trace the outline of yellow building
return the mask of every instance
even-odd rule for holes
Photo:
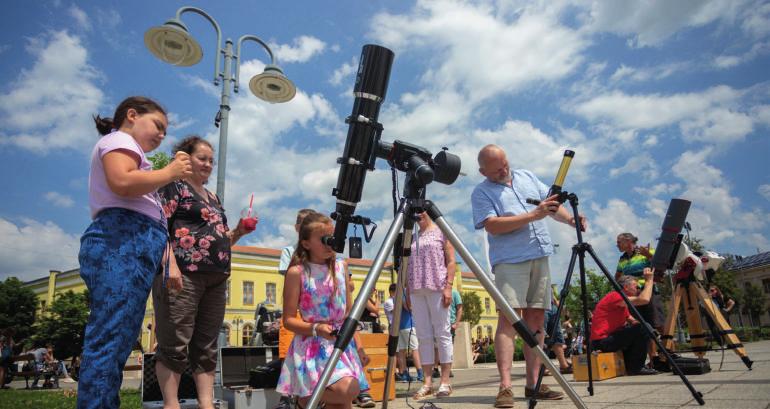
[[[281,309],[281,295],[283,291],[283,277],[278,272],[280,250],[248,246],[234,246],[233,250],[231,275],[228,281],[227,302],[224,324],[228,331],[227,339],[230,345],[240,346],[248,343],[255,329],[255,311],[258,304],[265,302],[269,309]],[[56,294],[68,291],[81,292],[86,288],[79,274],[79,268],[63,272],[51,270],[48,276],[25,283],[38,297],[42,312],[50,305]],[[475,291],[482,301],[482,320],[473,330],[473,337],[493,336],[497,322],[497,316],[494,303],[489,295],[471,273],[463,272],[460,280],[454,280],[459,291]],[[391,263],[386,263],[381,272],[376,285],[376,295],[380,305],[388,296],[388,285],[396,280]],[[368,272],[373,260],[347,259],[356,289],[356,296]],[[153,306],[150,298],[147,304],[146,314],[142,329],[142,345],[146,350],[154,341],[153,334],[150,330],[153,317]],[[381,322],[386,323],[385,315],[381,312]]]

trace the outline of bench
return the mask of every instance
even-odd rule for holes
[[[59,379],[60,371],[59,369],[60,365],[58,361],[47,363],[41,366],[36,363],[34,356],[32,353],[30,353],[12,356],[10,362],[12,363],[25,362],[25,365],[23,366],[21,371],[12,371],[14,377],[25,377],[26,389],[30,389],[29,380],[30,377],[34,377],[33,387],[42,376],[45,383],[49,380],[53,381],[52,386],[59,389]]]

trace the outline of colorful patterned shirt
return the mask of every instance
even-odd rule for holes
[[[408,260],[408,285],[411,290],[422,289],[429,289],[435,291],[441,291],[445,287],[447,280],[447,270],[445,261],[444,246],[446,240],[440,229],[435,225],[430,228],[421,232],[418,240],[413,241],[411,245],[411,254]]]
[[[208,192],[209,197],[207,202],[187,183],[183,181],[176,181],[165,186],[158,191],[160,195],[164,213],[168,219],[169,238],[179,268],[182,273],[194,272],[198,271],[230,273],[231,244],[227,234],[229,230],[224,210],[216,196]]]

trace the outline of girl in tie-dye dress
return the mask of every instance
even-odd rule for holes
[[[337,261],[333,250],[322,243],[321,237],[334,234],[331,219],[321,214],[311,214],[304,219],[300,228],[298,241],[284,284],[284,305],[283,314],[285,327],[295,334],[284,361],[277,389],[280,394],[297,396],[302,407],[306,404],[316,385],[334,348],[335,337],[332,332],[340,328],[352,305],[347,266],[343,261]],[[369,389],[362,367],[370,361],[363,349],[354,347],[361,344],[357,334],[340,357],[330,378],[322,398],[328,409],[349,408],[359,392]]]

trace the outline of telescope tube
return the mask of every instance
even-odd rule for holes
[[[337,159],[340,166],[337,184],[331,194],[337,198],[335,212],[331,215],[336,221],[334,236],[327,242],[337,253],[342,253],[344,249],[349,217],[352,216],[361,197],[367,170],[373,170],[382,127],[378,121],[380,106],[386,95],[394,54],[391,50],[377,45],[368,44],[363,47],[354,88],[355,99],[351,115],[347,120],[349,128],[342,158]]]

